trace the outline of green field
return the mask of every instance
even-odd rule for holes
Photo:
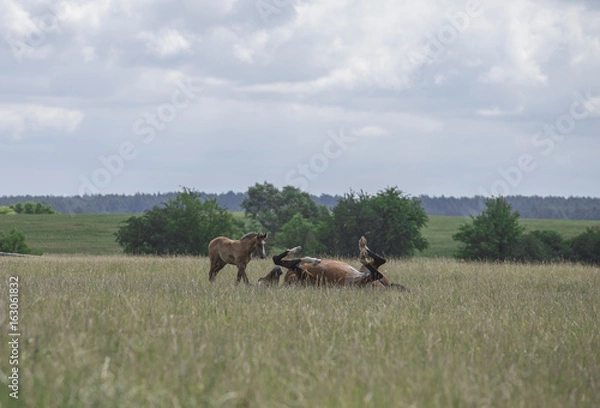
[[[121,253],[121,249],[115,241],[114,234],[121,223],[132,215],[26,215],[0,216],[0,231],[7,232],[14,226],[26,234],[28,245],[32,248],[40,250],[46,254],[76,254],[109,255]],[[427,257],[452,257],[457,247],[458,243],[452,240],[451,235],[457,232],[459,225],[470,222],[470,218],[455,217],[431,216],[427,227],[423,229],[423,234],[430,244],[430,248],[423,252],[420,256]],[[544,220],[525,219],[521,220],[527,230],[544,229],[554,230],[562,234],[566,239],[584,232],[587,227],[597,225],[599,221]],[[235,215],[241,218],[240,212]]]
[[[19,354],[20,406],[33,407],[500,407],[599,407],[600,403],[600,269],[570,264],[534,265],[467,263],[444,259],[392,260],[381,269],[394,281],[410,287],[410,293],[389,290],[324,288],[318,289],[294,288],[280,289],[234,285],[235,270],[228,265],[212,285],[207,282],[208,259],[195,257],[165,258],[148,257],[51,255],[31,258],[0,258],[0,281],[7,283],[10,275],[19,277]],[[253,283],[273,265],[268,260],[250,262],[247,273]],[[0,355],[9,356],[8,334],[3,330]],[[0,406],[11,406],[6,385],[0,393]],[[3,284],[0,306],[6,316],[8,289]],[[8,356],[0,361],[1,372],[8,373]]]
[[[0,217],[0,231],[7,232],[13,227],[25,233],[26,241],[30,248],[40,250],[45,254],[80,254],[103,255],[117,254],[122,252],[121,247],[116,243],[114,234],[122,221],[127,219],[132,215],[114,215],[110,214],[96,215],[75,215],[55,214],[53,215],[9,215]]]

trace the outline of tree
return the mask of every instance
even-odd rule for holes
[[[212,238],[221,235],[229,236],[240,235],[241,226],[226,209],[219,207],[215,200],[206,200],[202,202],[200,198],[200,193],[184,188],[183,192],[177,194],[175,198],[170,200],[162,207],[155,206],[152,210],[148,210],[141,216],[134,216],[125,221],[125,225],[119,228],[116,234],[116,240],[124,249],[125,253],[140,254],[180,255],[184,254],[195,255],[206,255],[208,244]]]
[[[298,213],[305,219],[314,225],[317,223],[323,211],[328,211],[324,206],[324,210],[317,205],[308,193],[302,191],[295,187],[289,186],[283,187],[281,191],[271,184],[266,182],[262,184],[257,183],[248,189],[247,196],[243,201],[241,205],[244,210],[246,215],[258,222],[270,233],[275,234]]]
[[[24,209],[23,206],[24,205],[20,202],[10,206],[10,208],[11,208],[18,214],[22,213]]]
[[[299,245],[303,246],[303,252],[306,254],[316,255],[327,251],[326,249],[320,240],[319,233],[319,226],[312,223],[303,217],[300,213],[296,213],[286,224],[284,224],[277,236],[277,245],[278,245],[284,248],[290,248]]]
[[[567,255],[567,248],[564,240],[560,234],[554,231],[548,230],[541,231],[537,230],[522,235],[519,239],[518,244],[515,248],[513,256],[515,260],[523,262],[550,262],[563,260]]]
[[[26,214],[34,214],[35,212],[35,205],[33,202],[29,202],[29,201],[25,203],[23,207],[24,209],[23,213]]]
[[[25,241],[25,234],[13,227],[10,232],[6,235],[0,232],[0,252],[16,253],[25,254],[30,254],[33,252],[28,246]]]
[[[364,234],[367,238],[370,246],[386,255],[402,257],[414,255],[417,250],[422,251],[428,247],[428,242],[421,234],[420,229],[426,225],[428,218],[421,206],[418,199],[411,198],[395,187],[391,187],[379,192],[374,197],[362,192],[358,194],[352,192],[341,198],[333,209],[328,229],[323,229],[322,235],[330,235],[329,248],[333,247],[333,252],[340,255],[353,256],[357,254],[357,241]]]
[[[454,240],[464,243],[463,247],[458,250],[456,257],[461,259],[482,260],[504,260],[513,259],[519,241],[524,231],[524,227],[519,224],[518,220],[520,216],[518,211],[512,212],[510,204],[504,199],[502,197],[486,199],[486,209],[479,215],[475,217],[471,216],[472,224],[464,224],[459,227],[459,232],[453,235]]]
[[[568,245],[570,250],[570,258],[572,261],[586,263],[596,265],[600,265],[600,226],[586,228],[587,231],[575,237],[568,241]]]

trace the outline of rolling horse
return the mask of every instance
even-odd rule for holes
[[[239,240],[233,240],[223,236],[217,237],[210,241],[208,248],[210,261],[209,280],[211,283],[215,280],[218,273],[222,268],[228,264],[236,265],[238,267],[237,284],[243,279],[246,284],[250,284],[245,271],[247,265],[252,258],[253,251],[257,251],[261,259],[265,259],[265,240],[269,237],[267,233],[250,232],[241,237]]]
[[[286,267],[288,271],[284,279],[284,285],[301,284],[308,286],[349,286],[362,287],[393,288],[403,290],[408,290],[405,286],[390,282],[386,276],[377,269],[385,263],[386,259],[370,250],[366,244],[366,240],[364,236],[359,240],[360,260],[362,266],[358,270],[345,262],[337,260],[323,260],[308,257],[288,259],[289,256],[295,256],[301,251],[301,247],[295,247],[272,257],[275,265]]]

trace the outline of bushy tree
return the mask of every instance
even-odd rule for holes
[[[26,214],[34,214],[35,206],[36,205],[32,202],[26,202],[23,207],[24,208],[23,213]]]
[[[299,245],[301,245],[305,254],[315,255],[326,252],[326,249],[320,240],[319,231],[319,225],[316,225],[303,217],[300,213],[296,213],[281,229],[276,238],[276,244],[283,248],[290,248]]]
[[[513,258],[518,261],[525,262],[551,262],[563,260],[567,257],[567,247],[565,241],[558,232],[547,230],[541,231],[537,230],[522,235],[519,240],[514,251]]]
[[[284,224],[290,221],[298,213],[305,219],[315,226],[323,212],[328,210],[324,207],[320,208],[313,200],[308,193],[304,192],[293,186],[286,186],[279,190],[272,184],[266,182],[262,184],[257,183],[253,186],[248,188],[247,196],[243,201],[241,205],[245,212],[246,216],[260,223],[266,231],[275,234],[280,231]]]
[[[25,254],[32,254],[33,252],[28,246],[25,241],[25,234],[13,227],[10,232],[6,235],[0,232],[0,252],[16,253]]]
[[[586,263],[596,265],[600,265],[600,226],[587,228],[585,232],[575,237],[568,241],[569,251],[569,257],[572,261]]]
[[[486,208],[479,216],[471,217],[472,223],[461,225],[458,233],[454,234],[452,238],[465,244],[457,251],[456,257],[463,259],[480,260],[507,260],[514,259],[518,243],[524,231],[524,227],[519,224],[518,220],[520,215],[518,211],[513,212],[509,203],[504,199],[502,197],[486,199]]]
[[[395,187],[391,187],[379,192],[373,196],[362,192],[358,194],[352,192],[341,198],[333,209],[328,228],[322,230],[322,235],[330,235],[327,243],[334,253],[347,256],[355,256],[358,250],[357,241],[363,234],[368,238],[369,246],[386,255],[402,257],[414,255],[416,251],[422,251],[428,247],[428,242],[421,234],[420,229],[426,225],[428,218],[418,199],[411,198]]]
[[[23,204],[20,202],[10,206],[17,214],[21,214],[24,210]]]
[[[177,194],[176,198],[168,201],[163,207],[156,206],[151,210],[147,211],[141,216],[134,216],[125,221],[125,225],[120,227],[116,235],[117,242],[123,247],[125,252],[135,254],[164,254],[178,255],[182,254],[199,255],[206,255],[208,244],[212,238],[220,235],[231,236],[241,235],[241,226],[227,210],[218,206],[215,200],[200,201],[200,193],[184,188],[183,192]]]

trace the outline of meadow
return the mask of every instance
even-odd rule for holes
[[[20,358],[20,398],[17,405],[33,407],[441,407],[600,407],[600,268],[569,264],[529,265],[460,262],[443,258],[433,259],[391,260],[381,268],[393,281],[409,286],[411,292],[330,288],[310,289],[294,288],[272,289],[234,284],[235,268],[227,266],[212,285],[207,281],[208,259],[189,257],[172,258],[109,256],[54,255],[30,258],[0,258],[2,317],[7,316],[8,276],[19,276]],[[268,260],[253,260],[247,269],[253,283],[273,266]],[[1,356],[9,355],[8,336],[2,329]],[[10,406],[7,388],[2,388],[0,406]],[[0,368],[6,374],[9,362],[3,356]]]
[[[0,231],[7,232],[14,227],[25,233],[27,242],[30,248],[42,251],[45,254],[77,254],[100,255],[115,255],[123,252],[115,241],[115,233],[123,221],[127,219],[133,215],[105,214],[84,214],[78,215],[56,214],[49,215],[0,216]],[[460,225],[469,222],[471,218],[463,217],[430,216],[428,224],[422,231],[423,236],[430,242],[430,248],[416,255],[422,257],[452,257],[459,244],[450,237],[457,232]],[[575,236],[584,232],[586,228],[597,225],[599,221],[556,220],[523,219],[519,221],[526,227],[527,231],[548,229],[557,231],[567,238]],[[236,217],[243,218],[243,213],[235,213]]]

